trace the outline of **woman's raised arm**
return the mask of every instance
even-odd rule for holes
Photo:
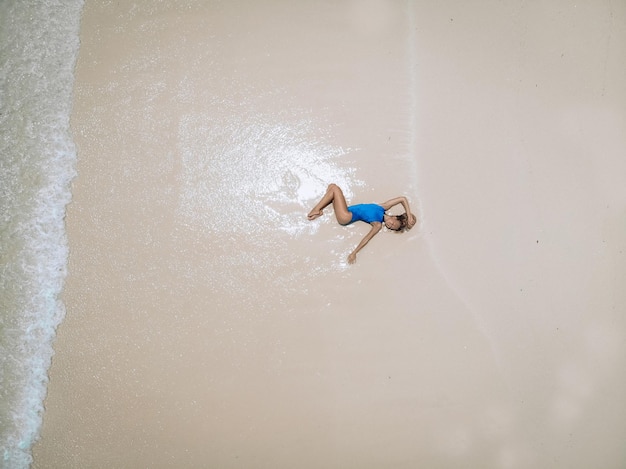
[[[406,197],[400,196],[402,197],[397,197],[389,200],[381,204],[381,205],[385,210],[389,210],[390,209],[394,206],[400,204],[402,204],[407,214],[411,212],[409,206],[408,201]]]
[[[402,205],[407,215],[407,224],[408,228],[412,228],[416,222],[416,217],[412,214],[407,198],[403,196],[397,197],[389,200],[381,204],[381,205],[386,211],[390,209],[394,206],[400,204]]]

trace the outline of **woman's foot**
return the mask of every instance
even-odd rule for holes
[[[321,210],[316,211],[312,210],[307,216],[308,220],[313,220],[319,217],[323,214],[323,211]]]

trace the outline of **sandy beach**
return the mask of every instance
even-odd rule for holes
[[[68,314],[58,331],[41,436],[33,448],[34,468],[167,467],[264,468],[619,468],[626,462],[626,290],[626,89],[626,5],[618,2],[528,4],[523,2],[386,2],[188,1],[165,4],[144,0],[128,4],[85,0],[71,129],[78,148],[78,166],[66,219],[70,248],[69,273],[63,296]],[[420,221],[408,234],[381,233],[347,266],[346,257],[368,230],[367,225],[338,226],[330,210],[311,223],[305,217],[331,181],[341,185],[352,203],[380,202],[405,194]]]

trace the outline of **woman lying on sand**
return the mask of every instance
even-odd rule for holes
[[[337,221],[342,225],[347,225],[357,221],[363,221],[371,224],[372,228],[348,257],[348,262],[352,265],[356,260],[356,254],[381,230],[383,222],[388,229],[399,232],[403,232],[413,227],[416,222],[416,217],[412,214],[406,197],[397,197],[381,204],[361,204],[348,206],[341,188],[335,184],[330,184],[325,194],[320,201],[308,214],[308,219],[313,220],[321,216],[325,207],[332,203]],[[398,216],[387,215],[385,212],[397,204],[402,204],[406,213]]]

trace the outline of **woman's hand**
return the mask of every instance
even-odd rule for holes
[[[349,264],[354,264],[356,261],[356,253],[354,252],[350,254],[347,259]]]
[[[411,213],[408,217],[407,222],[407,228],[410,229],[415,225],[417,220],[415,215]]]

